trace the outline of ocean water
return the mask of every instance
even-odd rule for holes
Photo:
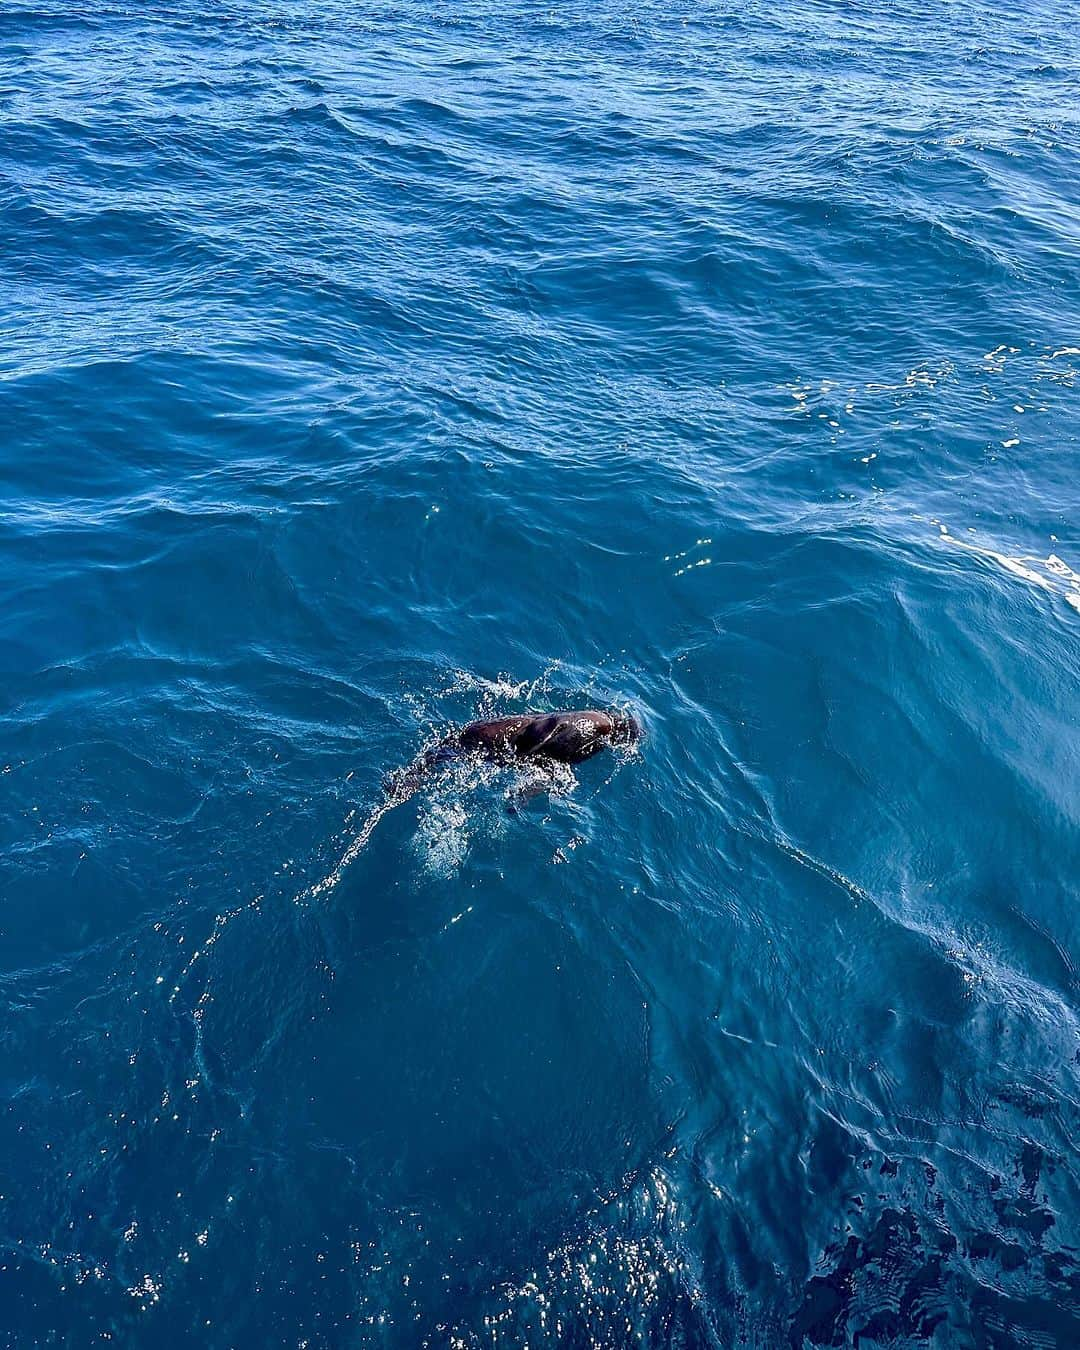
[[[0,1337],[7,1347],[868,1347],[1062,1347],[1080,1344],[1080,737],[1080,402],[1080,26],[1069,3],[594,3],[10,0],[0,11]],[[601,757],[511,814],[506,774],[456,775],[377,820],[382,778],[450,725],[491,713],[592,705],[633,707],[648,729],[640,754]]]

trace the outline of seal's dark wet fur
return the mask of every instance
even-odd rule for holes
[[[607,747],[631,746],[641,738],[641,728],[636,719],[627,713],[592,710],[576,710],[552,713],[533,713],[469,723],[426,752],[407,769],[387,780],[386,788],[389,795],[405,798],[418,790],[429,772],[464,755],[477,755],[497,763],[517,762],[579,764]]]
[[[543,714],[531,714],[470,723],[457,734],[456,741],[463,751],[479,751],[494,759],[544,758],[563,763],[578,764],[607,746],[632,744],[641,736],[637,721],[628,714],[583,710]]]

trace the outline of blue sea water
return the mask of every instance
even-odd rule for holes
[[[1080,23],[1066,2],[518,3],[10,0],[0,11],[0,1330],[6,1347],[1048,1347],[1080,1344],[1080,737],[1080,477]],[[590,761],[563,790],[507,813],[505,776],[439,783],[367,831],[383,776],[452,724],[505,711],[614,704],[635,709],[649,733],[639,755]]]

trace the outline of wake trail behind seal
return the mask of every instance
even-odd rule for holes
[[[302,898],[316,899],[332,891],[340,881],[346,870],[362,852],[379,822],[389,811],[405,802],[413,795],[413,791],[389,793],[369,814],[335,866],[324,878],[310,887]]]

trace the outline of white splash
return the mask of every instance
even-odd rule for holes
[[[938,523],[940,542],[966,551],[995,564],[1010,574],[1051,594],[1061,597],[1073,608],[1080,612],[1080,575],[1053,552],[1045,558],[1029,555],[1014,556],[951,534],[945,525]]]

